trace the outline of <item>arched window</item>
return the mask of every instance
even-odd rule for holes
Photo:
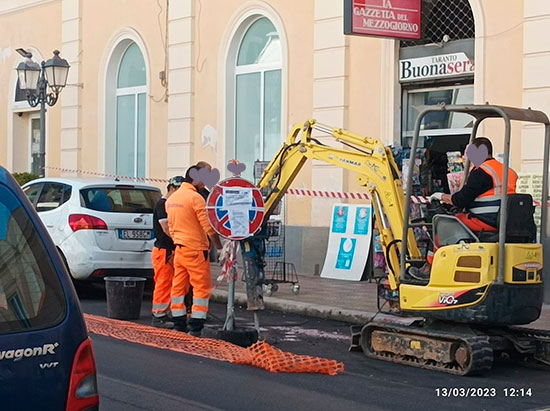
[[[235,64],[235,109],[234,113],[235,137],[235,158],[247,165],[246,177],[251,178],[254,161],[259,160],[263,161],[271,160],[276,153],[281,143],[281,91],[282,69],[282,54],[279,34],[269,18],[261,17],[252,22],[243,36],[238,49]]]
[[[120,175],[127,175],[141,177],[145,177],[146,141],[146,97],[147,93],[146,80],[146,70],[143,56],[136,42],[131,42],[123,53],[118,69],[116,81],[116,145],[115,172]]]

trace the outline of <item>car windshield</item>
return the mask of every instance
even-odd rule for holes
[[[161,196],[158,190],[142,188],[128,187],[88,187],[80,190],[81,202],[84,207],[92,210],[105,212],[124,213],[152,213],[155,206]]]
[[[33,223],[17,198],[9,189],[0,184],[0,334],[39,329],[55,325],[64,318],[66,307],[64,294],[57,275],[44,244],[37,232]]]

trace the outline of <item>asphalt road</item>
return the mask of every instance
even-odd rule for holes
[[[344,362],[346,371],[336,376],[312,374],[274,374],[258,368],[216,361],[99,336],[92,335],[98,370],[98,379],[101,402],[100,409],[104,411],[151,410],[371,410],[535,410],[550,409],[549,372],[498,362],[489,373],[482,377],[461,377],[368,359],[361,353],[348,353],[349,329],[347,324],[266,311],[260,314],[262,337],[278,348],[298,354],[320,356]],[[106,304],[103,290],[87,289],[79,291],[84,312],[106,316]],[[220,326],[225,315],[225,305],[212,303],[208,327]],[[237,326],[252,326],[252,314],[237,307]],[[460,388],[484,388],[488,397],[462,397]],[[150,295],[145,295],[140,322],[149,322]],[[444,398],[446,388],[451,395]]]

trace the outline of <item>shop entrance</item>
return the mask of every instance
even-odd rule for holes
[[[413,194],[425,196],[436,191],[452,193],[457,189],[456,175],[447,176],[448,174],[463,171],[462,155],[469,141],[473,118],[468,115],[460,113],[438,112],[430,113],[422,119],[419,143],[414,162],[410,161],[410,145],[419,113],[428,106],[440,105],[469,104],[473,103],[474,84],[449,84],[430,88],[426,87],[412,86],[403,89],[402,152],[397,155],[403,157],[398,162],[404,174],[410,163],[414,168],[414,182]]]

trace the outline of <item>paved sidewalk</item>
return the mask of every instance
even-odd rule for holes
[[[300,289],[298,296],[292,292],[290,283],[280,283],[277,291],[271,296],[264,296],[264,303],[267,308],[275,311],[290,312],[316,317],[349,322],[355,324],[365,324],[377,311],[377,305],[376,282],[360,281],[361,282],[328,279],[306,274],[298,274]],[[550,305],[544,305],[541,317],[536,321],[528,325],[531,328],[546,329],[550,330]],[[235,294],[236,304],[246,305],[246,290],[245,283],[239,278],[236,283]],[[212,292],[212,299],[216,301],[227,301],[228,284],[224,281]],[[214,285],[222,268],[216,263],[212,263],[212,276]],[[242,269],[239,269],[239,275],[242,276]]]

